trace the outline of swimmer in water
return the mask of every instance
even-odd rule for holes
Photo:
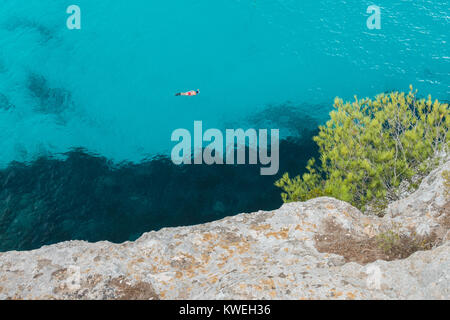
[[[195,96],[199,94],[200,92],[201,91],[197,89],[196,91],[194,90],[193,90],[186,92],[176,93],[175,96]]]

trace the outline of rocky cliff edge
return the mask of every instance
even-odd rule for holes
[[[331,198],[319,198],[300,203],[289,203],[274,211],[242,214],[211,223],[188,227],[170,228],[144,234],[138,241],[119,244],[106,242],[92,243],[72,241],[44,247],[34,251],[0,253],[0,299],[450,299],[450,200],[445,191],[442,173],[450,168],[450,161],[433,171],[423,182],[418,190],[406,198],[390,204],[383,218],[363,215],[359,210],[344,202]]]

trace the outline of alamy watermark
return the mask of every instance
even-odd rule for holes
[[[245,131],[242,129],[225,129],[225,136],[221,130],[212,128],[207,130],[203,133],[203,125],[202,121],[194,121],[194,130],[193,139],[190,131],[186,129],[178,129],[174,130],[171,136],[171,141],[178,142],[173,148],[171,154],[171,159],[173,163],[178,165],[185,164],[205,164],[209,165],[216,164],[223,165],[248,164],[255,165],[259,163],[263,166],[260,170],[260,175],[274,175],[278,173],[279,167],[279,129],[270,129],[270,145],[268,142],[269,135],[267,129],[249,129]],[[210,143],[205,147],[204,142]],[[247,160],[247,149],[248,151],[248,163]]]
[[[367,19],[367,20],[366,24],[368,29],[372,30],[375,29],[381,29],[381,11],[380,7],[375,5],[372,5],[367,8],[367,13],[372,15]]]
[[[66,269],[66,273],[67,277],[63,282],[68,290],[75,291],[80,289],[81,287],[81,269],[79,266],[71,265]]]
[[[77,5],[71,5],[67,8],[66,13],[70,15],[67,20],[66,25],[69,30],[81,30],[81,8]],[[381,10],[379,6],[375,5],[370,5],[366,11],[369,14],[371,14],[367,20],[366,23],[367,28],[371,30],[376,29],[381,29]]]
[[[366,268],[365,273],[367,274],[366,283],[367,288],[374,290],[380,290],[381,288],[382,272],[380,268],[375,265],[371,265]]]
[[[66,13],[71,15],[67,18],[66,25],[69,30],[80,30],[81,28],[81,10],[79,6],[75,5],[71,5],[67,8]]]

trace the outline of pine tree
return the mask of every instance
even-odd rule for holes
[[[449,145],[448,129],[450,125],[449,106],[436,100],[432,102],[431,95],[426,99],[418,99],[411,85],[409,94],[395,92],[377,95],[374,100],[368,98],[344,103],[342,99],[336,98],[334,102],[334,110],[330,114],[330,120],[323,126],[319,126],[319,134],[313,139],[319,145],[320,160],[317,166],[315,159],[310,159],[304,175],[291,178],[286,174],[274,184],[283,190],[282,197],[284,202],[303,201],[320,196],[331,196],[351,203],[364,211],[367,207],[382,209],[391,201],[400,198],[400,184],[404,182],[412,187],[417,186],[418,177],[423,177],[437,165],[439,158],[448,153]]]

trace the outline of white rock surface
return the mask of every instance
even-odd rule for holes
[[[449,168],[449,162],[425,179],[418,191],[407,198],[392,204],[388,209],[386,217],[382,218],[364,216],[361,212],[347,203],[330,198],[320,198],[301,203],[286,204],[276,211],[243,214],[199,226],[164,229],[157,232],[149,232],[136,241],[122,244],[112,244],[108,242],[91,243],[74,241],[44,247],[36,251],[0,253],[0,299],[450,299],[450,240],[448,234],[449,199],[443,193],[442,170]],[[365,239],[394,226],[405,233],[430,234],[434,233],[441,237],[440,245],[430,250],[417,252],[405,259],[387,262],[379,260],[365,265],[347,261],[341,256],[327,252],[320,253],[316,247],[316,235],[326,236],[326,227],[333,220],[349,237]]]
[[[450,171],[450,161],[447,161],[445,164],[434,170],[423,180],[418,189],[408,197],[390,204],[386,211],[386,219],[399,224],[405,227],[413,224],[417,234],[429,234],[433,231],[436,231],[442,225],[446,223],[442,221],[449,218],[450,204],[443,185],[444,183],[443,171]],[[440,229],[440,233],[446,231],[445,239],[450,240],[448,226]],[[447,220],[447,224],[450,222]]]

